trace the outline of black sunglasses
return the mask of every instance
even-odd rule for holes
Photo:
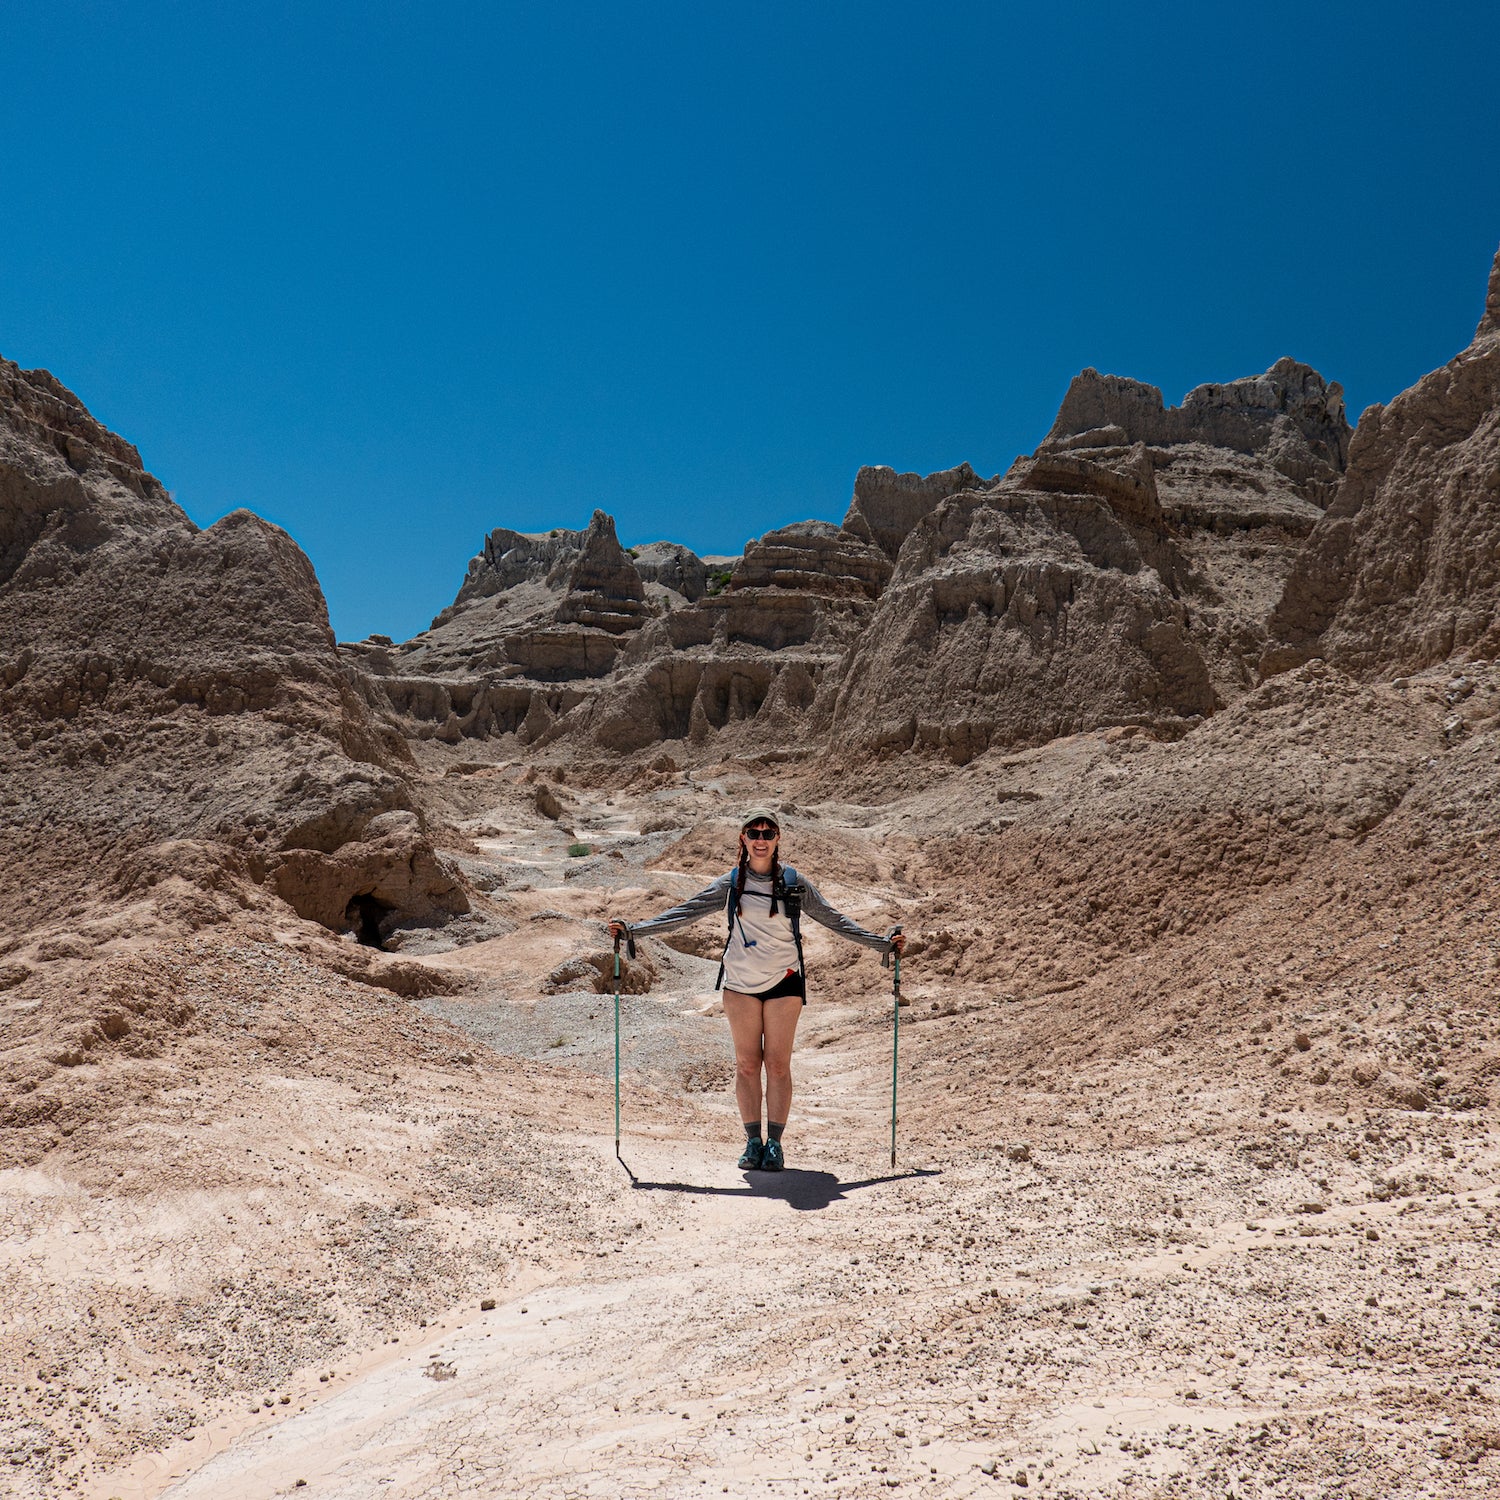
[[[779,830],[773,826],[759,824],[744,830],[745,837],[750,840],[772,840],[779,836]]]

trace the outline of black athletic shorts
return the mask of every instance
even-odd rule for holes
[[[805,980],[798,971],[788,971],[785,976],[770,987],[751,996],[762,1001],[789,996],[798,996],[806,1005]]]

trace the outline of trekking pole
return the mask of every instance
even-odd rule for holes
[[[617,935],[614,939],[613,966],[615,987],[614,1000],[615,1065],[614,1074],[614,1096],[616,1157],[620,1158],[621,1125],[620,1082],[621,1038],[620,1007],[620,978],[621,974],[620,951],[621,938]]]
[[[616,1157],[623,1162],[620,1151],[621,1137],[621,1101],[620,1088],[621,1066],[621,1013],[620,1009],[621,969],[620,949],[622,937],[616,934],[613,946],[615,1059],[614,1084]],[[627,924],[623,935],[628,956],[634,960],[637,951],[635,940]]]
[[[890,1165],[894,1169],[896,1161],[899,1041],[900,975],[900,952],[893,948],[890,953],[893,963],[893,1043]],[[888,936],[892,938],[902,933],[902,927],[896,926]]]

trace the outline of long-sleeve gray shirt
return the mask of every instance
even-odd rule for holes
[[[796,948],[784,903],[778,902],[777,916],[770,916],[771,878],[748,873],[740,911],[730,931],[724,958],[726,988],[749,994],[771,987],[797,966]],[[725,916],[734,872],[728,872],[671,909],[630,928],[635,937],[668,932],[715,913]],[[888,952],[891,945],[887,939],[867,930],[831,906],[812,883],[799,875],[803,890],[802,914],[855,943]]]

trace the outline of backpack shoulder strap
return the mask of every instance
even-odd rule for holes
[[[726,936],[717,978],[714,989],[722,989],[725,975],[725,959],[729,944],[732,940],[734,927],[738,869],[737,865],[729,873],[728,893],[726,903]]]
[[[804,888],[795,867],[784,864],[781,868],[781,893],[790,923],[797,954],[799,970],[805,982],[806,970],[801,938],[800,921]]]

